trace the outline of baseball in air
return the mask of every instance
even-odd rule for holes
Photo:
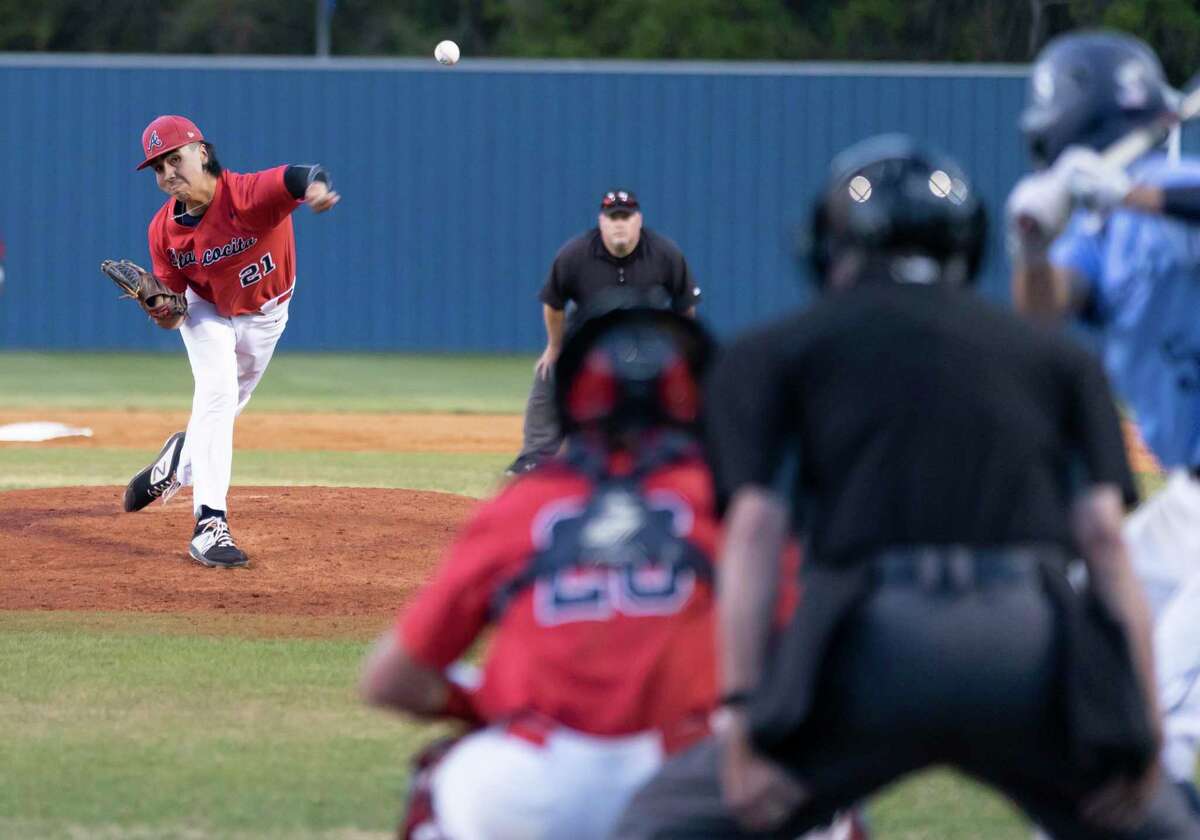
[[[444,65],[453,65],[457,63],[460,57],[460,48],[453,40],[443,40],[435,46],[434,56],[438,62]]]

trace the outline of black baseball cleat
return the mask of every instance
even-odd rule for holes
[[[535,455],[520,455],[505,469],[504,473],[505,477],[511,478],[531,471],[537,467],[540,461],[539,457]]]
[[[219,516],[212,516],[198,521],[189,548],[189,556],[200,564],[209,567],[231,568],[245,566],[249,563],[247,555],[239,549],[232,537],[226,520]]]
[[[124,496],[124,512],[134,512],[144,508],[157,498],[163,498],[164,503],[177,491],[179,486],[176,480],[176,473],[185,436],[185,432],[180,431],[173,434],[168,438],[154,461],[136,474],[127,485]]]

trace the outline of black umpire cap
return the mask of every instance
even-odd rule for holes
[[[601,198],[600,209],[606,215],[613,215],[619,213],[625,213],[629,214],[640,212],[640,205],[636,196],[632,191],[624,189],[608,190]]]

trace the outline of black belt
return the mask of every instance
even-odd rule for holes
[[[1200,481],[1200,465],[1190,467],[1189,471],[1193,478]]]
[[[960,590],[997,583],[1013,583],[1037,580],[1041,566],[1047,563],[1061,565],[1064,561],[1063,552],[1059,548],[1042,546],[1032,547],[979,548],[963,546],[925,546],[891,549],[876,555],[870,562],[873,578],[877,583],[912,585],[925,589],[945,589]]]

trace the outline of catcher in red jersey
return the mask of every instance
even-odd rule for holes
[[[708,717],[716,702],[712,562],[720,534],[712,483],[695,435],[700,401],[699,383],[712,346],[697,322],[668,311],[632,307],[587,320],[567,342],[556,366],[555,395],[568,440],[565,453],[524,474],[479,509],[450,549],[435,579],[402,611],[394,631],[382,637],[365,668],[362,689],[367,701],[421,716],[460,719],[474,730],[450,746],[435,744],[434,755],[418,759],[403,837],[506,840],[607,838],[630,796],[659,768],[664,756],[689,746],[708,732]],[[457,662],[489,626],[493,629],[483,667],[469,680]],[[780,611],[789,610],[797,597],[794,588],[780,599]]]
[[[291,213],[303,203],[319,214],[340,201],[327,172],[319,165],[286,165],[247,174],[226,171],[217,160],[214,147],[189,118],[167,114],[154,119],[143,132],[139,170],[150,168],[167,200],[151,220],[148,232],[151,273],[168,289],[186,297],[185,317],[159,322],[160,326],[180,329],[195,381],[192,413],[186,430],[171,435],[154,461],[133,477],[126,489],[123,508],[129,512],[140,510],[156,498],[168,499],[181,486],[192,485],[196,523],[188,555],[209,568],[245,566],[248,558],[232,539],[226,516],[233,455],[233,425],[264,373],[288,321],[288,305],[296,283],[295,244]]]

